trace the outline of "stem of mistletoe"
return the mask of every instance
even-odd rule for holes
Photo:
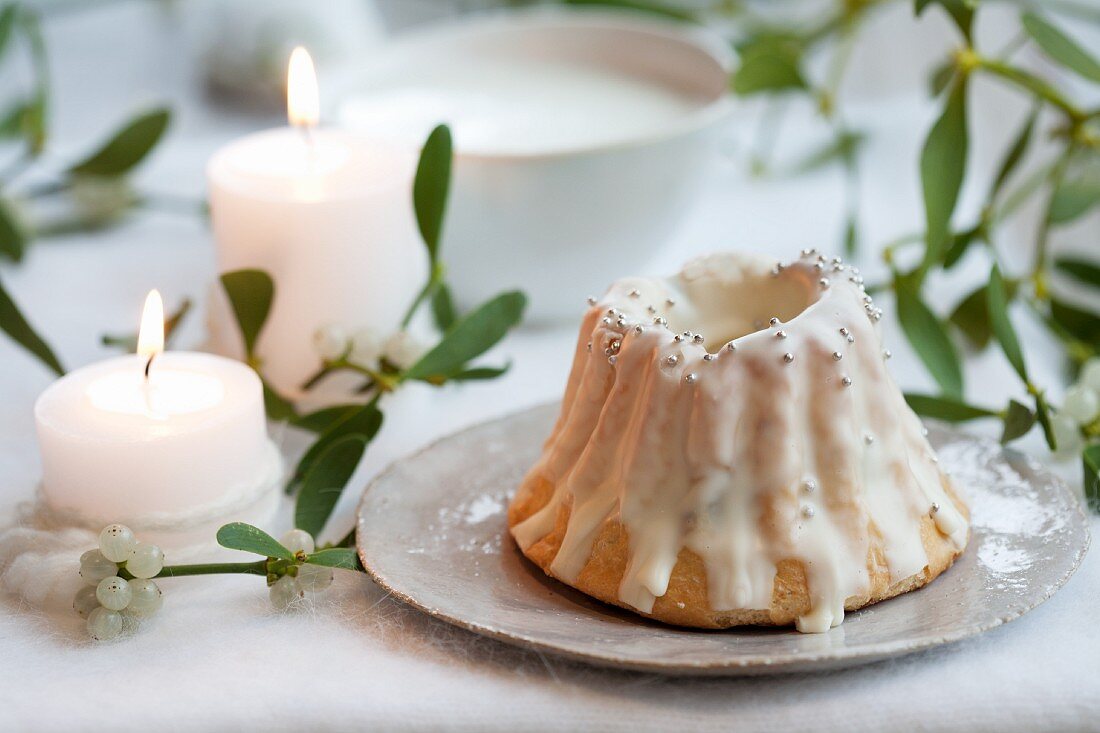
[[[1046,257],[1048,248],[1051,223],[1051,212],[1056,191],[1064,176],[1071,158],[1075,151],[1075,145],[1071,143],[1059,158],[1051,172],[1049,180],[1051,190],[1044,211],[1037,236],[1037,243],[1033,261],[1031,277],[1036,297],[1044,301],[1048,298],[1045,275]]]
[[[166,566],[154,577],[159,578],[219,574],[247,574],[264,576],[268,575],[268,559],[265,559],[250,563],[209,563]],[[136,578],[124,568],[120,568],[117,575],[128,580]]]
[[[413,316],[423,302],[433,295],[437,288],[442,284],[444,276],[444,268],[441,262],[436,262],[432,263],[430,276],[428,280],[411,304],[401,321],[401,329],[407,328]]]

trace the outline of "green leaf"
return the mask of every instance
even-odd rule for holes
[[[954,59],[949,58],[933,69],[929,79],[929,88],[932,97],[938,97],[948,86],[953,80],[956,70]]]
[[[348,436],[357,436],[368,442],[374,438],[382,424],[383,416],[374,401],[373,401],[350,413],[346,418],[335,422],[313,443],[300,460],[287,485],[288,494],[298,487],[303,479],[307,475],[329,447],[338,441]]]
[[[13,35],[13,31],[19,6],[14,2],[9,2],[0,11],[0,58],[2,58],[6,51]]]
[[[925,304],[912,286],[904,282],[899,282],[896,288],[898,318],[904,334],[941,389],[950,397],[961,398],[963,390],[963,377],[957,354],[943,324]]]
[[[1083,177],[1072,180],[1065,180],[1061,181],[1052,196],[1049,215],[1050,221],[1055,224],[1066,224],[1076,219],[1100,203],[1100,177]]]
[[[502,339],[508,330],[520,322],[526,303],[526,295],[517,291],[511,291],[499,295],[470,312],[445,333],[440,342],[405,372],[405,378],[440,383],[463,370],[467,363],[486,351]]]
[[[166,345],[171,343],[173,337],[192,307],[192,302],[189,298],[185,298],[177,309],[166,316],[164,323],[164,336]],[[137,350],[138,333],[129,334],[104,334],[100,337],[101,345],[109,347],[118,348],[126,352],[133,352]]]
[[[993,265],[987,289],[987,301],[992,331],[1010,363],[1022,381],[1029,384],[1026,365],[1017,335],[1009,317],[1008,309],[1010,300],[1007,288],[998,267]]]
[[[580,6],[593,6],[617,8],[642,12],[670,19],[686,21],[693,21],[694,17],[686,11],[665,5],[644,0],[564,0],[565,5]]]
[[[1014,400],[1010,400],[1004,419],[1003,431],[1000,440],[1002,445],[1023,436],[1029,432],[1036,421],[1036,416],[1034,412],[1024,405]]]
[[[266,416],[271,420],[277,422],[293,422],[297,417],[297,412],[293,404],[277,392],[274,388],[261,378],[263,389],[263,394]]]
[[[433,294],[431,304],[434,321],[440,330],[445,331],[451,327],[457,319],[457,315],[452,296],[449,287],[444,283],[440,283]]]
[[[1087,505],[1094,512],[1100,512],[1100,445],[1093,445],[1085,448],[1082,453],[1084,476],[1084,493]]]
[[[1042,391],[1035,394],[1036,417],[1042,429],[1045,440],[1050,450],[1057,451],[1057,443],[1050,417],[1050,411]]]
[[[262,530],[254,526],[240,522],[235,522],[221,526],[217,533],[216,537],[219,544],[225,548],[249,552],[264,556],[291,560],[295,559],[293,553],[279,542]]]
[[[849,212],[846,221],[843,240],[843,250],[846,257],[850,258],[855,256],[858,246],[857,216],[855,212]]]
[[[1095,82],[1100,82],[1100,63],[1083,48],[1057,28],[1039,16],[1029,12],[1024,14],[1021,19],[1024,28],[1031,37],[1051,58],[1080,75]]]
[[[355,471],[363,455],[368,441],[363,435],[352,434],[330,442],[317,457],[303,478],[295,509],[295,526],[308,532],[315,537],[320,535],[348,482]]]
[[[305,563],[341,569],[359,571],[363,570],[357,551],[353,548],[343,547],[333,547],[317,551],[306,558]]]
[[[1055,260],[1055,268],[1084,284],[1100,287],[1100,266],[1090,261],[1075,258],[1063,257]]]
[[[919,415],[954,423],[964,422],[976,419],[992,417],[999,417],[999,412],[968,404],[960,400],[948,397],[906,393],[904,397],[911,408]]]
[[[992,333],[987,302],[986,287],[983,285],[973,291],[959,303],[949,317],[948,320],[960,329],[971,345],[978,350],[983,350],[988,344],[992,337]]]
[[[967,77],[960,77],[953,85],[942,113],[925,140],[920,159],[920,169],[926,220],[926,247],[922,268],[926,269],[939,260],[949,236],[951,218],[955,208],[965,172],[968,144],[966,103]]]
[[[914,0],[914,12],[918,16],[930,5],[934,3],[940,5],[951,17],[966,39],[970,41],[972,28],[974,11],[971,3],[966,0]]]
[[[944,269],[950,269],[956,265],[962,259],[973,243],[980,240],[980,228],[976,226],[968,230],[961,232],[957,232],[951,235],[948,246],[943,259],[943,265]]]
[[[0,254],[16,262],[22,261],[26,248],[27,236],[7,201],[0,198]]]
[[[998,196],[1004,185],[1025,154],[1029,146],[1040,108],[1037,104],[1031,112],[1010,146],[993,181],[988,199],[992,201]]]
[[[140,163],[158,142],[167,128],[170,118],[170,111],[164,107],[137,116],[117,131],[104,145],[81,162],[71,167],[69,173],[79,175],[110,176],[123,175]]]
[[[358,404],[343,404],[320,409],[297,418],[292,421],[294,427],[316,433],[322,433],[336,423],[348,417],[361,409],[362,405]]]
[[[415,177],[413,191],[413,204],[420,233],[428,250],[430,261],[434,264],[438,258],[439,244],[449,191],[452,161],[452,140],[450,129],[445,125],[439,125],[431,132],[422,149]]]
[[[266,272],[254,269],[243,269],[224,273],[219,277],[233,309],[243,339],[246,353],[251,360],[254,356],[256,341],[270,312],[274,295],[274,282]]]
[[[817,170],[834,162],[851,160],[858,151],[859,146],[864,142],[865,136],[861,133],[849,130],[842,130],[831,140],[816,150],[812,151],[792,167],[792,172],[796,174],[803,174]]]
[[[738,47],[740,65],[731,78],[731,87],[734,92],[743,96],[765,92],[769,93],[790,90],[807,89],[808,85],[801,71],[802,46],[796,39],[782,35],[766,34],[748,40]]]
[[[1050,314],[1053,321],[1076,338],[1095,347],[1100,348],[1100,316],[1088,311],[1083,310],[1060,300],[1052,299],[1050,306]]]
[[[66,372],[49,346],[34,330],[0,282],[0,329],[14,341],[36,357],[60,377]]]
[[[449,377],[447,381],[481,381],[494,379],[506,373],[512,367],[510,362],[500,367],[481,367],[468,369],[457,373]]]

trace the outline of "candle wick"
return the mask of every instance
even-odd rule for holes
[[[298,127],[302,134],[309,154],[310,162],[312,163],[316,155],[316,144],[315,137],[313,133],[313,125],[307,124],[299,124]]]
[[[149,357],[145,365],[144,370],[144,377],[147,381],[150,376],[150,372],[151,366],[156,356],[156,353],[152,353]]]

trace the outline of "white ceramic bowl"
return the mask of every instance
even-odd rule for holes
[[[531,297],[530,320],[541,321],[576,317],[585,295],[601,292],[612,279],[640,270],[673,231],[704,178],[721,122],[728,116],[727,77],[733,59],[724,41],[702,29],[632,14],[540,8],[535,11],[491,13],[405,35],[367,58],[357,69],[332,80],[333,114],[340,124],[373,135],[392,136],[396,142],[421,141],[434,124],[448,121],[455,130],[456,163],[442,251],[458,301],[467,306],[505,288],[520,287]]]

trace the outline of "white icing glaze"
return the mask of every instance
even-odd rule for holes
[[[682,547],[697,553],[705,563],[710,605],[714,610],[769,609],[778,562],[799,560],[805,568],[812,609],[795,624],[803,632],[821,632],[843,621],[845,599],[868,592],[869,525],[878,533],[892,582],[918,573],[929,563],[920,536],[920,519],[927,514],[960,551],[965,544],[969,525],[943,488],[944,480],[920,423],[889,376],[875,324],[880,317],[855,270],[808,251],[795,263],[782,267],[764,259],[733,254],[713,255],[690,262],[679,275],[668,279],[627,278],[618,282],[586,313],[559,419],[539,463],[531,470],[555,485],[548,504],[511,529],[518,544],[525,550],[553,530],[560,507],[571,507],[566,533],[550,570],[565,581],[575,580],[588,561],[594,540],[607,520],[617,518],[626,529],[631,544],[618,598],[646,613],[665,592]]]

